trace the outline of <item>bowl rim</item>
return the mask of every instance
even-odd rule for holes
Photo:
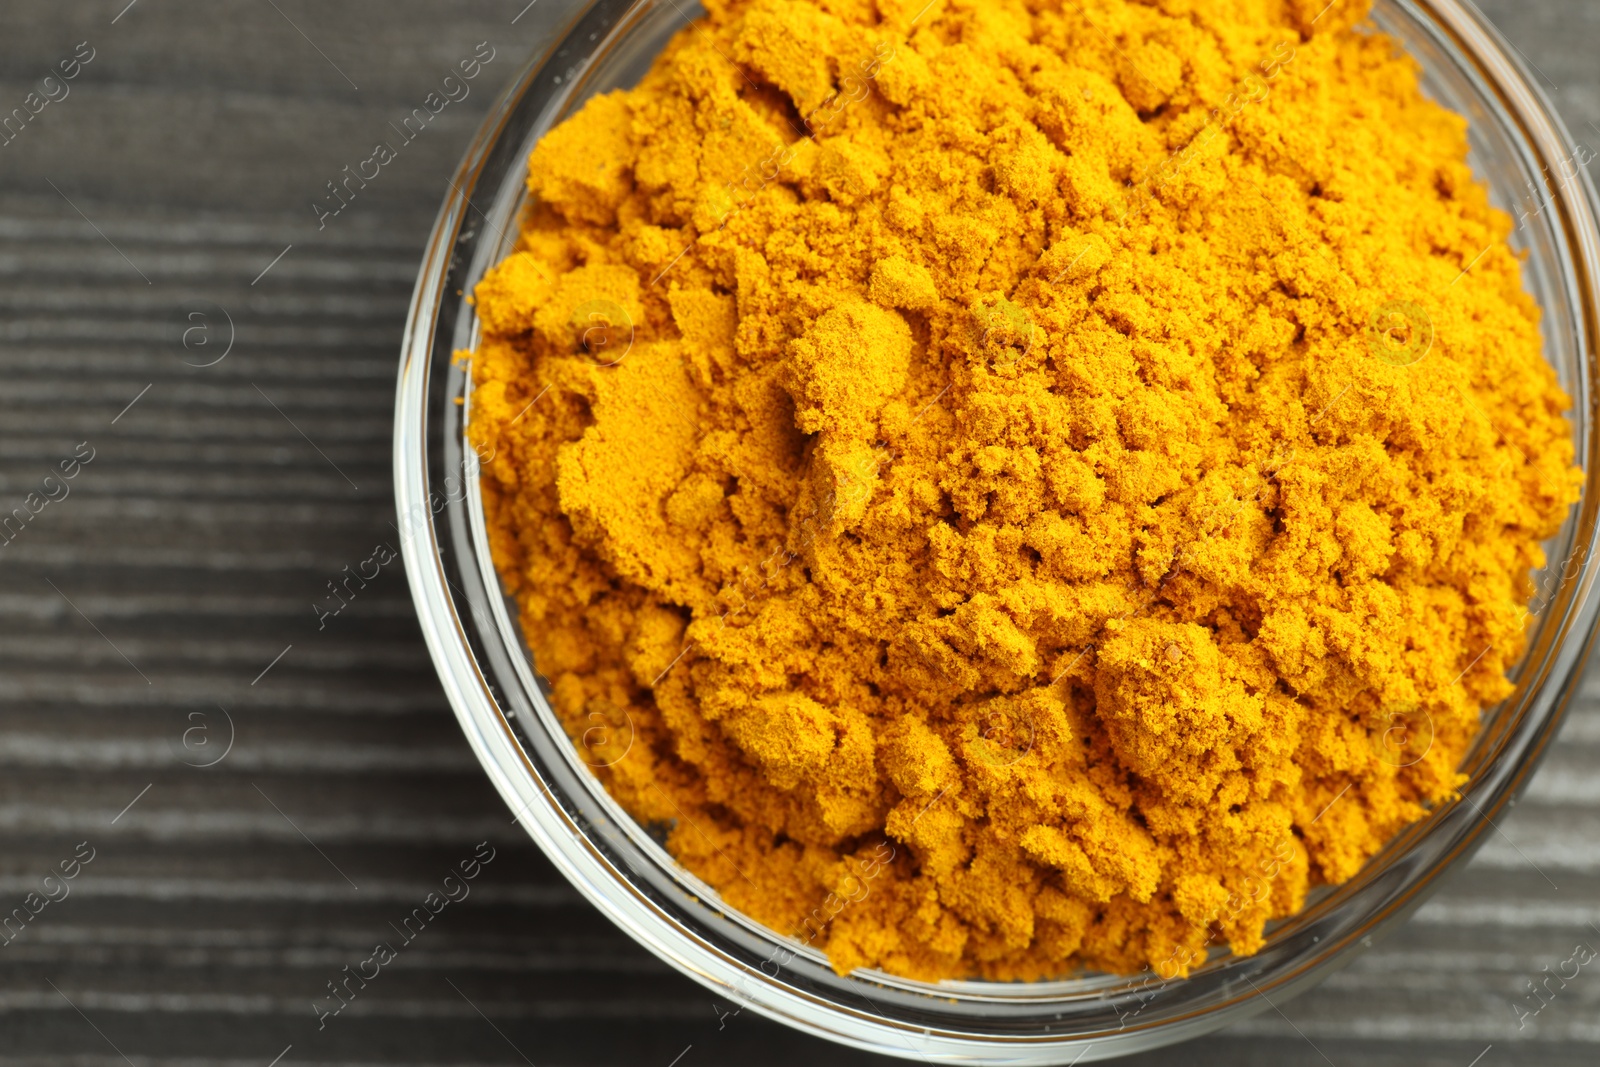
[[[1223,990],[1206,1003],[1139,1014],[1184,983],[1159,983],[1147,1000],[1117,975],[1114,1003],[1135,1004],[1135,1023],[1078,1030],[998,1031],[988,1013],[1010,1012],[1015,1023],[1053,1008],[1108,1000],[1090,981],[1027,983],[922,983],[868,971],[829,983],[826,957],[734,912],[685,919],[684,903],[715,911],[716,892],[675,865],[587,771],[544,699],[488,558],[476,464],[459,439],[469,409],[449,402],[471,388],[449,358],[455,348],[476,346],[476,325],[461,293],[496,254],[490,231],[505,245],[528,144],[578,95],[597,64],[650,19],[683,14],[676,0],[591,0],[553,35],[494,104],[453,176],[424,253],[404,333],[396,394],[394,476],[402,555],[425,640],[452,708],[484,770],[520,823],[566,878],[608,918],[672,967],[743,1008],[848,1045],[890,1055],[964,1062],[1086,1062],[1188,1039],[1277,1004],[1352,960],[1356,950],[1419,906],[1445,872],[1478,848],[1525,783],[1551,740],[1594,637],[1600,606],[1593,563],[1600,540],[1600,496],[1586,489],[1569,527],[1582,564],[1558,590],[1522,662],[1534,672],[1517,682],[1526,699],[1488,725],[1476,748],[1492,756],[1462,789],[1462,797],[1408,828],[1334,893],[1287,921],[1323,943],[1316,952],[1222,958]],[[1477,86],[1518,134],[1517,147],[1534,162],[1559,160],[1572,142],[1556,112],[1501,35],[1467,0],[1379,0],[1427,24],[1475,68]],[[1550,191],[1564,282],[1577,317],[1579,460],[1594,478],[1600,444],[1592,430],[1600,314],[1600,244],[1595,191],[1586,170]],[[487,212],[474,199],[486,170],[507,167],[515,182],[502,181]],[[943,1018],[905,1006],[917,1000],[954,999],[963,1013]],[[1379,904],[1354,920],[1336,921],[1336,910],[1365,897]],[[843,983],[867,1005],[859,1008],[829,990]],[[1436,846],[1422,865],[1412,850],[1426,838]],[[758,960],[766,943],[774,975]]]

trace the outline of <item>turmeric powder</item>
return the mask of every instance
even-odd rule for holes
[[[609,791],[733,908],[825,950],[840,973],[867,966],[914,978],[1030,979],[1092,969],[1186,974],[1213,944],[1255,952],[1267,921],[1296,913],[1313,885],[1339,882],[1464,781],[1456,768],[1523,648],[1529,576],[1578,492],[1565,395],[1541,355],[1537,305],[1523,291],[1507,219],[1470,172],[1465,120],[1423,98],[1416,65],[1365,23],[1368,0],[933,0],[706,0],[707,17],[677,34],[636,88],[594,97],[534,149],[518,247],[479,284],[469,436],[480,453],[493,556],[558,712]]]

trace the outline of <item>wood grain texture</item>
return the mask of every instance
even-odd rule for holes
[[[572,0],[525,0],[313,3],[309,0],[7,0],[0,18],[0,112],[84,39],[97,51],[66,97],[0,150],[0,505],[9,510],[82,441],[95,450],[65,499],[48,506],[0,551],[0,913],[15,906],[83,840],[97,852],[71,889],[0,951],[0,1066],[156,1064],[460,1064],[774,1064],[871,1061],[743,1014],[720,1023],[711,997],[634,945],[584,903],[521,836],[471,758],[434,679],[397,562],[320,629],[311,605],[393,532],[389,437],[396,352],[416,265],[448,174],[490,99],[576,7]],[[1469,1066],[1515,1064],[1591,1064],[1600,1059],[1600,978],[1587,969],[1520,1030],[1513,1004],[1580,939],[1600,946],[1600,678],[1591,673],[1557,747],[1501,833],[1402,930],[1311,993],[1208,1039],[1125,1063]],[[1497,0],[1484,6],[1536,67],[1580,143],[1600,148],[1600,6],[1581,0]],[[468,100],[455,104],[322,231],[309,203],[482,40],[498,50]],[[450,908],[321,1031],[311,1004],[484,839],[499,851],[466,901]],[[181,342],[192,310],[232,316],[235,346],[222,362]],[[210,769],[191,729],[221,745],[231,716],[234,747]]]

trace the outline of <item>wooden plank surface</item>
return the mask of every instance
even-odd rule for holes
[[[0,111],[20,103],[34,82],[86,40],[95,51],[66,98],[47,106],[0,155],[0,498],[8,510],[85,441],[94,458],[0,555],[0,911],[17,905],[86,840],[95,858],[0,954],[0,1066],[156,1064],[395,1064],[711,1064],[869,1061],[744,1014],[720,1023],[712,1000],[599,919],[516,831],[465,747],[433,677],[398,562],[320,629],[311,604],[326,600],[327,584],[391,537],[390,429],[396,349],[416,265],[448,174],[490,99],[576,6],[569,0],[400,0],[325,4],[302,0],[7,0],[0,16]],[[1590,1064],[1600,1061],[1600,981],[1589,967],[1519,1029],[1525,985],[1585,941],[1600,946],[1600,677],[1591,673],[1558,747],[1498,837],[1402,930],[1310,994],[1211,1038],[1126,1063],[1407,1065]],[[1579,143],[1600,148],[1600,6],[1583,0],[1497,0],[1484,6],[1540,71]],[[481,41],[497,50],[468,99],[450,107],[337,218],[319,231],[310,203]],[[466,900],[450,908],[321,1030],[313,1004],[483,840],[498,851]],[[197,311],[218,345],[231,317],[233,350],[182,343]]]

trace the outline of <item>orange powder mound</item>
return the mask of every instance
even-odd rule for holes
[[[1530,572],[1578,491],[1564,395],[1541,356],[1537,308],[1523,290],[1509,225],[1466,165],[1466,122],[1421,96],[1416,65],[1364,25],[1364,3],[1315,0],[935,0],[719,0],[673,40],[638,87],[593,98],[532,153],[529,208],[517,248],[475,291],[483,338],[471,358],[470,440],[481,453],[494,557],[559,713],[609,791],[732,907],[826,952],[839,971],[868,966],[911,977],[1035,978],[1087,968],[1184,974],[1213,945],[1256,951],[1267,921],[1296,912],[1312,885],[1339,882],[1463,781],[1456,768],[1523,646]]]

